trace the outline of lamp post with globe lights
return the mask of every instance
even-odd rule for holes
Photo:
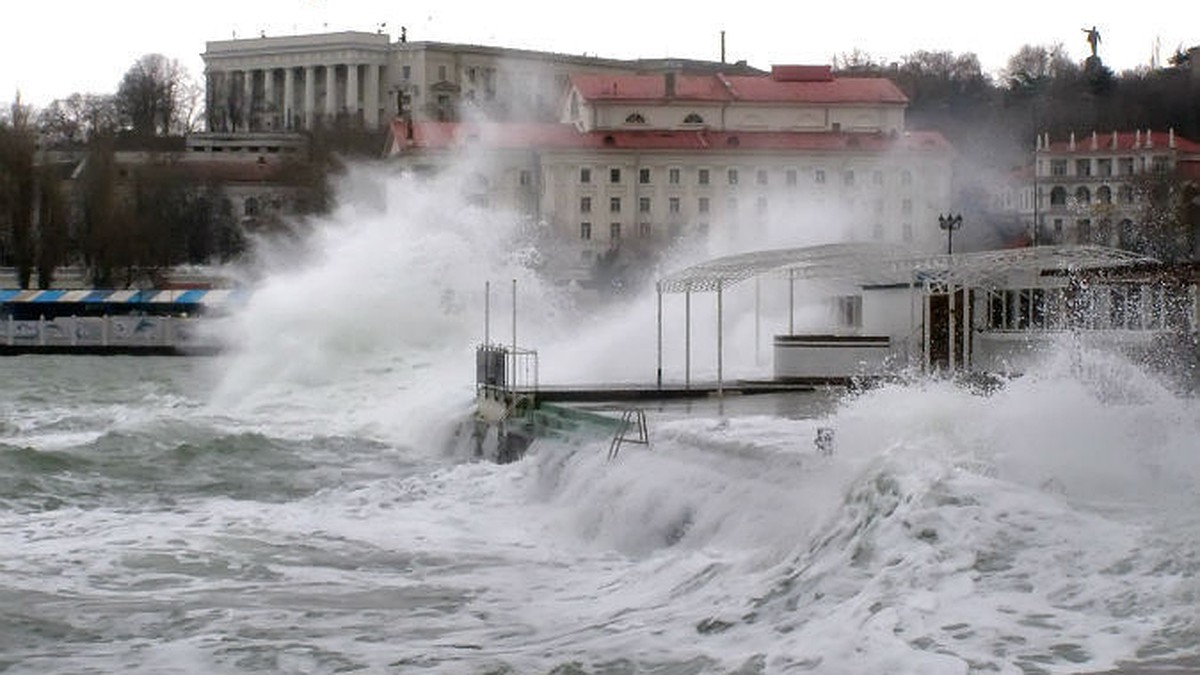
[[[948,215],[939,215],[938,220],[939,224],[939,228],[947,232],[948,241],[947,248],[947,253],[952,255],[952,243],[954,231],[960,228],[962,224],[962,214]]]

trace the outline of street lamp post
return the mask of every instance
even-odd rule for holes
[[[962,223],[962,214],[948,215],[939,215],[938,220],[940,229],[945,230],[948,238],[947,253],[952,255],[952,241],[954,231],[960,228]]]

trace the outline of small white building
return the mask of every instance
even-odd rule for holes
[[[1152,358],[1172,336],[1196,334],[1199,320],[1194,272],[1175,277],[1154,261],[1125,251],[1093,246],[1049,246],[929,256],[896,247],[866,242],[755,252],[713,259],[670,274],[658,280],[660,374],[663,325],[677,325],[678,311],[663,306],[664,295],[686,295],[685,309],[692,307],[691,295],[716,294],[718,378],[722,378],[722,296],[746,280],[768,278],[786,281],[791,305],[796,283],[819,282],[823,289],[841,287],[831,298],[825,324],[797,330],[790,315],[788,332],[774,338],[774,377],[779,380],[844,381],[857,377],[880,377],[904,372],[957,371],[998,374],[1027,373],[1040,357],[1069,336],[1082,345],[1116,350],[1138,359]],[[659,376],[678,381],[678,372]],[[690,311],[684,311],[683,322],[690,322]]]

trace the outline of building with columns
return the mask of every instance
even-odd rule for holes
[[[768,233],[782,230],[799,240],[828,242],[853,240],[890,242],[936,252],[945,241],[936,226],[937,215],[950,205],[953,150],[939,133],[904,130],[905,95],[884,78],[838,78],[828,66],[776,66],[770,74],[571,75],[556,123],[447,122],[395,120],[389,154],[400,164],[425,172],[486,152],[487,159],[463,187],[469,202],[503,210],[548,225],[553,237],[554,277],[586,281],[596,262],[623,255],[631,265],[640,264],[680,239],[722,239],[769,246]]]
[[[632,74],[663,71],[750,74],[760,73],[743,62],[732,64],[682,59],[623,60],[487,46],[434,42],[391,41],[386,33],[340,32],[308,35],[249,38],[207,42],[205,60],[207,130],[226,133],[297,131],[343,123],[352,128],[385,131],[395,115],[414,120],[454,121],[474,113],[498,120],[554,120],[569,75],[583,73]]]
[[[342,32],[316,35],[273,37],[208,42],[204,53],[206,85],[206,117],[208,130],[215,132],[269,132],[311,129],[320,124],[330,125],[340,120],[370,129],[378,128],[388,112],[385,87],[390,48],[388,35],[361,32]]]
[[[1065,138],[1053,139],[1047,134],[1038,135],[1032,165],[993,195],[994,211],[1017,214],[1030,241],[1037,244],[1092,244],[1139,250],[1148,238],[1154,239],[1156,223],[1144,223],[1147,211],[1146,189],[1155,177],[1164,177],[1200,185],[1200,143],[1179,136],[1172,130],[1146,130],[1094,132],[1078,137],[1073,132]]]

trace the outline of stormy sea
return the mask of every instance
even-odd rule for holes
[[[519,343],[538,349],[543,382],[649,382],[655,371],[655,297],[632,284],[610,299],[583,302],[581,290],[541,282],[537,227],[453,201],[453,191],[369,168],[347,177],[332,217],[297,225],[287,242],[262,242],[244,304],[211,324],[230,348],[208,357],[17,356],[0,362],[0,673],[29,673],[947,673],[1187,672],[1200,668],[1200,403],[1168,381],[1118,357],[1065,346],[1036,370],[983,391],[940,378],[915,376],[854,393],[839,390],[646,405],[651,442],[608,459],[608,436],[542,439],[511,465],[477,460],[469,437],[474,395],[474,347],[486,332],[507,341],[514,309]],[[769,376],[769,360],[756,343],[780,328],[779,306],[761,331],[747,297],[729,299],[725,376]],[[697,380],[714,375],[709,307],[696,306],[692,369]],[[681,378],[683,328],[668,320],[666,372]],[[830,453],[813,443],[821,428],[834,436]]]

